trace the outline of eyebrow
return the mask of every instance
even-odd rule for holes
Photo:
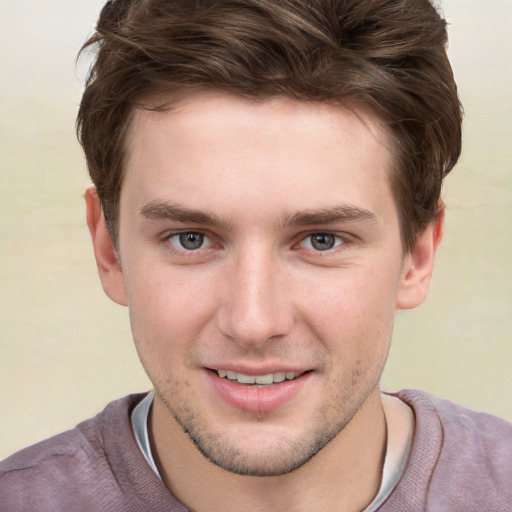
[[[284,227],[293,227],[311,225],[324,225],[350,221],[374,223],[378,221],[377,215],[369,210],[351,205],[342,205],[334,207],[315,210],[306,210],[284,215],[280,223]],[[149,220],[170,220],[178,222],[196,224],[226,229],[233,225],[229,219],[225,219],[211,212],[187,208],[180,205],[161,201],[153,201],[139,209],[140,215]]]
[[[200,224],[209,226],[226,228],[230,226],[231,222],[216,215],[210,212],[187,208],[176,204],[158,201],[154,201],[147,204],[139,209],[140,214],[145,218],[149,220],[170,220],[185,223]]]
[[[343,205],[319,210],[309,210],[298,212],[285,216],[282,222],[284,227],[290,227],[310,225],[315,225],[332,224],[340,222],[357,221],[376,223],[378,219],[377,215],[371,211],[351,205]]]

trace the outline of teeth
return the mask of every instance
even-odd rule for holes
[[[254,384],[255,382],[255,377],[253,376],[249,376],[242,374],[237,374],[237,380],[239,383],[246,384]]]
[[[253,376],[246,375],[241,373],[237,373],[232,371],[219,369],[217,372],[219,376],[224,378],[226,377],[230,380],[235,380],[242,384],[250,384],[269,385],[273,383],[279,383],[285,380],[292,380],[298,377],[301,374],[297,372],[277,372],[268,374]]]
[[[274,379],[273,376],[273,374],[265,374],[267,375],[256,376],[255,378],[255,382],[258,384],[272,384]]]

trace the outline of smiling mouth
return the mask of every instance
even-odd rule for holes
[[[294,380],[306,372],[278,372],[261,375],[248,375],[228,370],[219,369],[214,371],[222,378],[225,378],[232,381],[236,381],[240,384],[249,385],[270,385],[281,382]]]

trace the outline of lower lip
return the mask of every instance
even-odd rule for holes
[[[305,373],[293,380],[289,380],[263,387],[257,387],[257,385],[249,386],[240,384],[235,381],[220,377],[213,371],[207,369],[206,373],[210,384],[217,395],[227,403],[235,408],[251,412],[268,412],[277,409],[295,398],[304,386],[311,376],[311,372]]]

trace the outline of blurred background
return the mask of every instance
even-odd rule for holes
[[[101,291],[84,217],[83,191],[89,182],[83,158],[74,134],[74,122],[88,62],[75,63],[76,52],[93,28],[103,0],[0,0],[0,456],[70,427],[101,410],[108,401],[128,393],[148,389],[150,385],[140,365],[133,344],[126,310],[110,302]],[[444,0],[440,3],[450,24],[450,54],[465,110],[464,152],[461,161],[445,183],[444,198],[447,205],[446,235],[442,243],[428,301],[415,311],[398,313],[390,359],[383,380],[383,389],[391,391],[406,387],[420,388],[478,410],[485,410],[512,420],[512,0]]]

